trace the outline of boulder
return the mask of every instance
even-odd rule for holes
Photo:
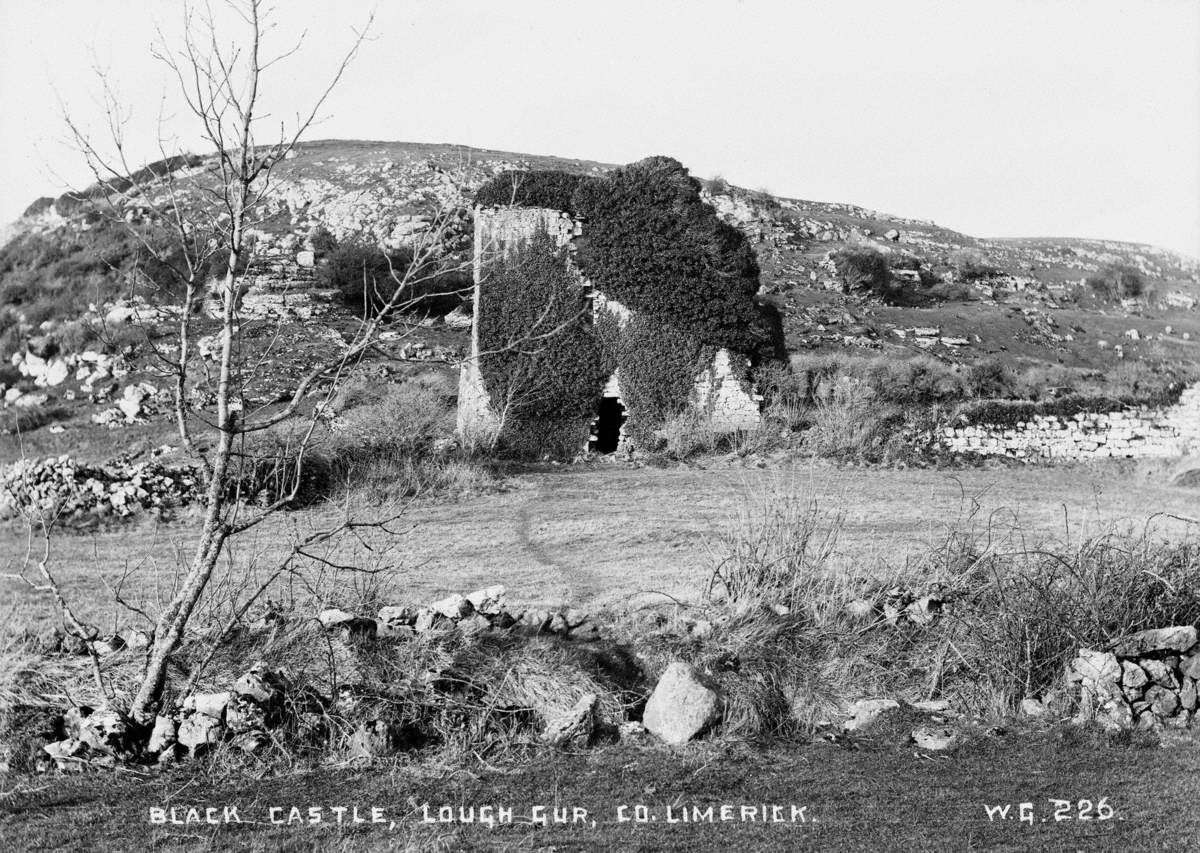
[[[593,735],[595,723],[595,711],[598,701],[597,694],[589,693],[581,697],[571,709],[559,716],[547,721],[546,728],[543,734],[543,740],[550,745],[561,747],[583,748],[587,746]]]
[[[901,706],[898,701],[891,699],[864,699],[854,702],[850,709],[850,715],[842,726],[845,731],[865,731],[882,719],[884,716],[900,710]]]
[[[701,734],[721,718],[721,695],[701,674],[688,664],[678,661],[669,665],[660,678],[646,705],[642,724],[651,732],[667,743],[674,745],[682,744]]]
[[[259,730],[267,728],[267,714],[263,707],[250,698],[238,695],[233,697],[226,709],[225,718],[225,725],[232,733],[239,734],[254,730]]]
[[[73,738],[69,738],[64,740],[44,745],[43,749],[54,762],[56,768],[62,771],[80,770],[84,759],[87,753],[87,746],[83,742]]]
[[[1200,697],[1196,679],[1184,678],[1182,687],[1179,692],[1179,698],[1180,704],[1184,710],[1191,712],[1195,712],[1200,704]]]
[[[221,740],[224,732],[224,727],[220,719],[201,713],[192,713],[181,722],[177,731],[177,739],[179,744],[188,749],[194,755]]]
[[[1116,643],[1111,651],[1121,657],[1139,657],[1147,654],[1177,652],[1182,653],[1190,652],[1198,643],[1198,633],[1195,626],[1174,626],[1162,628],[1152,629],[1134,634]]]
[[[918,748],[927,751],[944,751],[951,750],[959,744],[959,736],[951,729],[943,727],[920,727],[912,731],[911,738]]]
[[[1172,716],[1180,708],[1180,700],[1178,694],[1173,690],[1156,684],[1148,688],[1144,700],[1150,702],[1150,710],[1156,715],[1163,718]]]
[[[1116,685],[1121,679],[1122,671],[1116,656],[1112,653],[1097,651],[1089,649],[1080,649],[1077,656],[1070,665],[1070,676],[1072,681],[1081,681],[1094,684],[1109,684]]]
[[[422,634],[431,630],[448,621],[446,617],[435,611],[430,608],[422,608],[417,614],[414,622],[413,629],[418,634]]]
[[[1121,669],[1121,684],[1127,695],[1134,693],[1140,694],[1141,690],[1149,683],[1150,679],[1145,670],[1131,661],[1123,661],[1120,663]]]
[[[116,635],[122,640],[125,648],[132,650],[138,650],[148,648],[152,641],[152,636],[146,631],[141,629],[125,628]]]
[[[282,698],[281,679],[273,672],[261,665],[256,665],[238,679],[234,686],[234,693],[242,697],[248,698],[261,705],[274,704]]]
[[[94,752],[115,755],[123,755],[129,751],[130,726],[128,718],[119,710],[108,708],[101,708],[85,718],[79,726],[78,738]]]
[[[1044,703],[1036,698],[1026,697],[1020,702],[1020,712],[1022,716],[1033,718],[1042,717],[1048,713],[1048,709]]]
[[[472,606],[475,611],[488,616],[495,616],[503,612],[506,604],[505,598],[507,590],[504,585],[493,585],[488,587],[471,592],[466,595],[466,599]]]
[[[377,633],[377,626],[375,620],[363,617],[359,617],[337,609],[330,609],[321,612],[317,618],[327,631],[338,631],[345,642],[355,642],[374,639]]]
[[[463,595],[455,593],[430,604],[430,609],[439,614],[449,619],[456,620],[466,616],[474,610],[473,605]]]
[[[1193,653],[1182,658],[1179,668],[1181,675],[1195,679],[1200,681],[1200,650]]]
[[[1172,690],[1178,690],[1179,682],[1174,672],[1174,668],[1164,661],[1155,659],[1146,659],[1141,661],[1140,665],[1151,682],[1156,685]]]
[[[459,629],[464,635],[474,636],[490,630],[492,626],[491,621],[485,616],[478,613],[474,613],[462,619],[457,623]]]
[[[177,727],[175,721],[170,717],[161,715],[156,717],[146,748],[147,753],[160,754],[176,743],[177,739]]]
[[[228,691],[220,691],[211,693],[195,694],[184,700],[184,708],[218,720],[222,719],[226,708],[230,702],[232,694]]]
[[[295,260],[298,267],[309,269],[315,267],[315,253],[310,250],[306,250],[296,253]]]
[[[530,609],[523,612],[520,619],[521,624],[529,628],[539,632],[547,629],[550,623],[552,617],[548,610],[540,610]]]
[[[316,617],[325,629],[331,629],[339,627],[343,624],[350,622],[357,618],[355,615],[339,609],[333,608],[321,611]]]
[[[900,232],[895,229],[890,229],[883,234],[884,238],[890,241],[894,242],[899,241],[900,237]]]
[[[416,620],[417,614],[415,609],[405,606],[389,606],[381,607],[377,615],[377,621],[381,629],[386,629],[385,633],[393,631],[399,627],[412,627]]]

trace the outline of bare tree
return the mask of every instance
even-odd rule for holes
[[[174,417],[182,445],[197,459],[204,475],[200,536],[172,596],[158,615],[143,674],[128,711],[136,720],[148,721],[160,703],[170,662],[208,588],[227,542],[292,503],[300,487],[305,454],[320,420],[320,413],[350,368],[376,345],[383,318],[420,301],[419,285],[446,272],[440,249],[450,218],[440,214],[414,244],[411,263],[393,271],[387,286],[373,295],[378,308],[364,315],[352,338],[331,357],[311,366],[282,405],[249,411],[247,390],[254,381],[254,365],[245,363],[239,343],[239,308],[245,270],[253,249],[250,233],[262,204],[274,190],[273,171],[309,129],[363,43],[372,21],[355,34],[352,44],[307,113],[296,116],[290,127],[282,125],[271,143],[260,144],[262,86],[270,68],[296,52],[300,44],[268,58],[263,42],[274,25],[262,0],[229,0],[227,5],[244,26],[245,38],[227,46],[210,11],[186,7],[183,39],[175,50],[163,36],[154,53],[176,80],[189,114],[198,122],[202,139],[215,150],[215,167],[203,175],[177,170],[159,133],[166,168],[134,171],[126,160],[121,105],[104,79],[110,144],[104,151],[68,115],[68,127],[97,180],[97,197],[120,215],[133,204],[150,208],[152,217],[171,232],[171,252],[164,252],[137,229],[130,230],[159,261],[167,265],[180,287],[176,348],[158,352],[173,377]],[[301,423],[288,483],[267,506],[252,509],[239,499],[237,460],[247,437],[298,419]],[[196,377],[195,310],[214,262],[219,263],[216,294],[219,310],[215,368],[215,398],[210,411],[194,404],[188,396]],[[205,431],[207,441],[198,441],[197,430]]]

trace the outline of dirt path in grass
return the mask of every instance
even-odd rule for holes
[[[672,597],[695,601],[710,578],[715,538],[746,505],[791,493],[816,502],[828,523],[839,517],[841,528],[835,562],[847,571],[872,572],[882,563],[900,564],[943,536],[947,527],[974,514],[976,527],[1017,525],[1029,541],[1078,536],[1114,523],[1144,523],[1153,512],[1197,516],[1200,491],[1164,485],[1166,480],[1119,466],[937,470],[870,470],[807,462],[785,468],[560,468],[514,476],[502,491],[450,500],[420,501],[405,516],[412,531],[401,537],[372,532],[330,554],[339,562],[387,568],[375,581],[389,600],[420,602],[443,593],[503,582],[515,600],[528,604],[625,605]],[[61,577],[96,618],[112,621],[104,579],[114,584],[127,565],[136,570],[125,582],[124,595],[144,598],[163,588],[191,547],[192,526],[147,524],[58,540],[54,557]],[[338,514],[335,508],[315,508],[282,516],[238,542],[222,572],[236,580],[255,566],[266,567],[296,531],[328,525]],[[50,612],[46,602],[18,583],[0,580],[0,602],[15,601],[23,620],[43,618]],[[18,562],[25,543],[16,527],[0,528],[0,573]],[[327,601],[352,592],[354,578],[325,574],[313,588]],[[1182,536],[1186,526],[1161,518],[1155,523],[1166,536]],[[390,508],[376,506],[363,514],[384,515]],[[286,594],[308,594],[297,586]]]

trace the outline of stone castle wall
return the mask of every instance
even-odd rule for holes
[[[565,213],[550,208],[511,208],[477,209],[475,213],[474,304],[480,306],[480,287],[488,260],[506,256],[534,235],[539,228],[545,228],[559,246],[570,246],[572,240],[583,233],[583,225]],[[723,348],[717,352],[711,365],[696,376],[692,404],[708,417],[712,428],[720,433],[755,428],[760,422],[760,397],[748,391],[733,369],[732,354]],[[500,428],[500,419],[489,399],[478,365],[479,346],[477,322],[472,321],[470,352],[460,372],[459,399],[457,422],[459,434],[469,441],[480,436],[494,435]],[[623,325],[633,318],[633,311],[592,288],[580,275],[580,286],[591,297],[594,315],[603,309],[612,312]],[[609,379],[601,396],[621,399],[619,371]]]
[[[1200,453],[1200,382],[1185,388],[1177,404],[1169,407],[1139,407],[1107,413],[1082,413],[1071,416],[1035,415],[1031,420],[1004,427],[983,424],[944,428],[939,438],[943,447],[954,452],[1002,456],[1031,460],[1086,460],[1103,458],[1174,457]]]

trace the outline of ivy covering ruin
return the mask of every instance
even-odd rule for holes
[[[565,347],[557,344],[546,355],[486,359],[481,368],[494,406],[503,406],[513,380],[500,374],[527,370],[534,364],[557,375],[544,380],[555,392],[520,412],[524,430],[538,417],[563,425],[594,411],[604,384],[596,369],[619,367],[629,433],[640,443],[651,443],[655,429],[687,407],[696,375],[708,365],[719,348],[729,348],[734,365],[755,365],[778,356],[782,349],[778,318],[756,303],[760,268],[745,234],[719,218],[712,207],[700,199],[700,184],[676,159],[651,157],[599,177],[557,172],[504,172],[480,188],[475,203],[487,206],[517,205],[562,210],[584,221],[583,236],[576,240],[572,261],[597,291],[633,310],[635,319],[622,330],[596,331],[579,347],[582,326],[564,331]],[[551,273],[537,257],[517,267],[507,261],[489,275],[486,287],[492,298],[479,308],[480,326],[493,346],[525,328],[542,303],[528,301],[538,287],[575,292],[580,303],[584,297],[563,260]],[[615,317],[601,309],[597,321],[615,326]],[[550,274],[553,285],[537,284],[536,277]],[[545,253],[532,245],[525,253]]]

